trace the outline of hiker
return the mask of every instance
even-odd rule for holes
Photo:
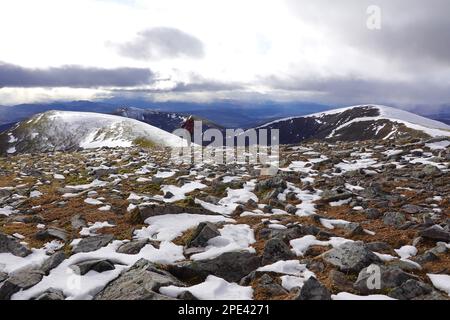
[[[191,135],[192,136],[194,132],[194,120],[193,116],[189,116],[182,125],[181,127],[189,132]]]

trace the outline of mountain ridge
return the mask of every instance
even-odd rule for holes
[[[64,111],[48,111],[17,124],[12,128],[0,134],[0,153],[9,154],[54,151],[66,151],[80,148],[87,149],[106,147],[129,147],[140,144],[166,146],[171,147],[183,144],[182,139],[163,130],[133,119],[111,115],[96,113]]]
[[[388,139],[409,136],[432,137],[441,136],[450,136],[450,126],[444,123],[430,119],[402,110],[390,107],[378,105],[356,105],[312,114],[298,117],[290,117],[276,120],[254,128],[258,130],[265,129],[280,129],[280,143],[285,144],[297,143],[307,139],[321,139],[351,141],[371,139]]]

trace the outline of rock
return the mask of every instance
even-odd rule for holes
[[[74,215],[71,219],[71,225],[74,230],[78,230],[82,228],[87,227],[87,223],[86,220],[79,215],[77,214],[78,215]]]
[[[122,274],[116,279],[112,281],[100,292],[94,297],[94,300],[174,300],[159,293],[159,288],[172,285],[181,287],[186,286],[166,271],[160,269],[154,264],[146,260],[141,259],[127,271]]]
[[[35,235],[35,239],[43,241],[56,238],[64,242],[66,242],[68,237],[67,233],[64,229],[54,228],[53,227],[47,229],[38,231]]]
[[[387,225],[397,227],[397,228],[403,225],[406,221],[406,217],[403,213],[397,212],[388,212],[384,214],[383,219],[383,223]]]
[[[306,280],[301,289],[299,294],[298,295],[295,299],[296,300],[331,300],[331,294],[329,290],[314,277],[311,277],[307,280]]]
[[[12,195],[12,191],[4,189],[0,189],[0,198],[6,198]]]
[[[370,208],[365,210],[365,213],[369,219],[377,219],[381,217],[382,215],[382,214],[379,209],[374,208]]]
[[[118,253],[134,255],[139,253],[143,247],[147,245],[150,241],[147,239],[144,239],[140,240],[136,240],[125,243],[120,246],[117,250]]]
[[[288,192],[286,195],[286,200],[289,201],[296,201],[298,200],[297,195],[295,192]]]
[[[326,267],[324,263],[320,261],[312,260],[308,261],[306,261],[307,263],[307,268],[311,271],[316,273],[320,273],[324,272]]]
[[[271,178],[260,181],[256,184],[255,189],[256,192],[260,192],[265,191],[271,189],[279,189],[284,190],[287,188],[287,184],[285,180],[283,178],[275,176]]]
[[[407,205],[402,206],[401,210],[409,214],[415,214],[419,213],[423,211],[423,208],[419,206],[410,204],[405,204]]]
[[[244,212],[245,210],[245,206],[241,204],[237,205],[235,209],[231,215],[232,216],[238,216]]]
[[[398,267],[403,270],[409,272],[420,271],[422,268],[419,264],[413,261],[406,259],[396,259],[389,262],[389,266],[393,266]]]
[[[8,278],[8,274],[3,272],[0,272],[0,283],[4,281]]]
[[[109,243],[114,239],[113,235],[105,234],[107,235],[90,236],[92,237],[85,238],[80,241],[72,251],[73,253],[88,252],[95,251],[105,246]]]
[[[393,298],[399,300],[411,300],[418,297],[430,294],[433,290],[432,287],[422,282],[416,280],[410,279],[405,282],[399,286],[390,291],[388,295]]]
[[[269,275],[267,274],[263,274],[256,284],[256,289],[259,293],[269,297],[275,297],[284,295],[288,294],[288,291],[283,288],[282,286],[275,282],[273,278]]]
[[[340,271],[345,272],[358,272],[365,267],[375,262],[380,262],[380,259],[371,251],[365,246],[363,242],[359,241],[355,242],[347,242],[343,244],[324,253],[322,257],[326,262],[335,266],[339,268]]]
[[[13,216],[13,221],[18,222],[29,224],[28,223],[36,224],[40,224],[45,222],[44,218],[41,215],[35,214],[31,215],[17,215]]]
[[[111,174],[117,174],[118,170],[117,168],[98,168],[100,169],[96,169],[90,172],[90,174],[94,175],[97,179],[99,179],[103,177],[108,176]]]
[[[264,228],[259,231],[258,237],[261,239],[267,239],[276,238],[288,242],[294,239],[299,238],[305,235],[313,235],[317,236],[322,230],[313,225],[295,225],[293,226],[289,226],[288,229],[282,230],[276,229]]]
[[[435,247],[427,251],[428,252],[430,252],[436,255],[447,253],[450,250],[447,248],[447,244],[443,242],[438,242]]]
[[[10,253],[16,256],[21,257],[25,257],[32,253],[31,252],[31,251],[14,238],[2,233],[0,233],[0,253]]]
[[[72,269],[79,275],[84,275],[90,271],[95,271],[99,273],[101,273],[107,271],[114,270],[115,268],[114,263],[109,260],[105,259],[95,259],[93,260],[89,260],[81,262],[78,263],[71,266],[71,270]]]
[[[190,280],[189,283],[193,280],[196,282],[204,281],[208,275],[214,275],[224,279],[229,282],[239,282],[244,277],[261,266],[261,259],[256,254],[247,252],[227,252],[215,258],[207,260],[183,262],[172,266],[168,266],[168,271],[180,279],[186,281]]]
[[[429,251],[428,251],[423,254],[418,256],[413,260],[421,265],[423,265],[427,263],[439,260],[439,257],[433,253]]]
[[[330,271],[328,278],[331,285],[332,289],[337,291],[340,292],[351,292],[353,289],[353,283],[347,279],[346,275],[343,273],[334,269]]]
[[[48,275],[50,271],[60,265],[66,258],[66,254],[63,252],[57,252],[52,255],[46,260],[45,260],[40,269],[47,275]]]
[[[200,223],[195,231],[191,237],[187,242],[187,246],[188,248],[193,247],[205,247],[207,244],[208,240],[209,240],[218,236],[220,236],[220,233],[216,225],[210,222],[203,222],[201,223]]]
[[[390,245],[388,243],[384,242],[370,242],[372,243],[367,243],[366,245],[368,249],[374,252],[378,252],[380,253],[393,251]]]
[[[427,239],[431,240],[436,241],[450,242],[450,232],[446,231],[441,227],[437,225],[433,226],[419,232],[419,235],[424,238]]]
[[[138,223],[144,223],[145,220],[150,217],[155,216],[170,214],[178,214],[188,212],[192,214],[217,215],[217,213],[212,212],[202,207],[190,206],[182,206],[174,204],[166,203],[164,204],[152,203],[150,204],[143,204],[139,205],[133,216],[133,222]]]
[[[262,265],[266,265],[274,263],[281,260],[290,260],[295,258],[295,254],[291,251],[289,247],[286,243],[279,239],[274,238],[267,241],[265,245],[264,250],[262,257]]]
[[[168,191],[167,191],[164,196],[165,199],[170,199],[174,197],[175,196],[172,192]]]
[[[416,278],[412,275],[407,273],[398,267],[394,266],[387,266],[372,264],[360,272],[356,281],[354,285],[354,289],[364,295],[372,293],[380,292],[386,289],[392,289],[401,285],[408,280]]]
[[[31,288],[42,280],[44,273],[40,270],[27,268],[10,274],[9,278],[0,284],[0,300],[9,300],[13,294],[17,293],[21,290],[25,290]]]
[[[353,197],[353,194],[344,190],[325,190],[321,195],[321,201],[326,203],[349,199],[349,198]]]
[[[290,214],[295,214],[297,211],[298,210],[297,207],[291,204],[287,204],[285,207],[285,211],[289,213]]]
[[[37,300],[45,300],[52,301],[65,300],[65,297],[62,291],[56,289],[50,288],[43,293],[34,299]]]
[[[358,223],[355,223],[351,222],[353,223],[344,224],[343,227],[346,231],[346,235],[349,237],[357,235],[361,235],[365,234],[363,227]]]
[[[431,165],[427,165],[422,169],[422,173],[427,176],[436,176],[441,174],[441,173],[440,169],[435,166]]]
[[[449,296],[445,297],[439,292],[435,290],[434,289],[431,293],[419,296],[412,299],[413,300],[424,300],[422,301],[429,300],[437,301],[441,300],[444,301],[448,301],[448,297]]]
[[[181,293],[177,296],[177,299],[187,301],[193,301],[198,300],[192,293],[188,291],[185,291]]]

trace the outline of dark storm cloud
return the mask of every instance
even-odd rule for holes
[[[242,89],[245,87],[243,85],[235,83],[226,83],[218,81],[203,81],[205,82],[183,83],[179,83],[170,91],[177,92],[203,92],[226,91],[230,91]]]
[[[450,9],[450,0],[430,0],[426,1],[420,0],[343,0],[339,1],[317,0],[313,2],[306,0],[287,0],[294,13],[304,20],[314,23],[328,31],[329,35],[336,37],[341,43],[353,46],[356,50],[377,55],[385,59],[394,60],[399,66],[410,69],[416,67],[423,69],[446,67],[450,66],[450,20],[448,16]],[[370,5],[377,5],[381,10],[381,30],[371,30],[367,28],[366,23],[369,16],[367,10]]]
[[[196,74],[191,74],[191,78],[189,82],[178,82],[172,87],[166,89],[152,88],[141,88],[119,89],[114,90],[117,91],[136,92],[143,93],[200,93],[216,92],[229,91],[243,90],[246,88],[245,84],[236,82],[224,82],[210,79],[206,79]],[[170,79],[163,79],[166,80],[172,80]]]
[[[168,58],[186,57],[195,58],[200,58],[204,56],[204,50],[203,43],[197,38],[178,29],[165,27],[158,27],[140,32],[134,40],[117,46],[119,54],[135,59],[142,60],[158,60]]]
[[[450,100],[450,94],[446,85],[432,82],[422,82],[413,80],[409,81],[402,81],[361,78],[357,76],[320,78],[313,79],[289,78],[282,78],[275,76],[261,79],[261,82],[277,90],[283,90],[294,93],[299,92],[308,93],[318,101],[330,103],[349,104],[362,104],[367,103],[390,104],[400,106],[406,109],[412,109],[422,104],[426,103],[429,109],[431,103],[437,105]]]
[[[278,75],[260,80],[269,86],[291,92],[305,92],[322,101],[345,104],[354,103],[385,103],[412,109],[418,105],[436,106],[450,102],[450,92],[448,88],[450,81],[450,22],[447,15],[450,10],[450,1],[446,0],[343,0],[339,1],[319,0],[312,1],[304,0],[286,0],[296,17],[312,25],[323,33],[331,42],[339,44],[360,54],[360,61],[352,61],[359,66],[356,72],[349,69],[347,73],[341,73],[338,77],[331,74],[306,78],[301,78],[293,72],[291,77]],[[367,21],[370,15],[366,10],[374,5],[379,7],[381,15],[381,30],[372,30],[367,27]],[[386,67],[382,70],[374,70],[370,61],[382,61]],[[347,56],[337,49],[333,54],[345,64]]]
[[[110,69],[92,68],[77,66],[64,66],[55,68],[39,69],[26,68],[16,65],[4,63],[0,62],[0,87],[20,87],[24,88],[39,87],[62,87],[85,88],[110,87],[129,87],[148,84],[152,82],[153,74],[151,70],[138,68],[120,68]]]

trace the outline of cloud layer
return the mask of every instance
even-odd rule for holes
[[[0,45],[0,61],[9,62],[0,65],[0,90],[0,104],[4,103],[4,98],[30,101],[39,92],[39,97],[51,97],[56,88],[85,88],[91,90],[86,95],[97,92],[95,96],[133,94],[152,100],[207,100],[224,99],[245,100],[254,99],[304,101],[332,104],[384,103],[410,108],[416,105],[449,105],[450,69],[450,0],[342,0],[338,1],[320,0],[191,0],[130,0],[124,1],[82,0],[71,2],[56,0],[2,0],[0,4],[0,30],[9,30],[2,34]],[[381,30],[367,29],[368,8],[376,4],[381,11]],[[69,92],[60,90],[58,97]],[[45,88],[45,93],[32,88]]]
[[[119,53],[124,56],[140,60],[159,60],[163,59],[184,57],[195,58],[202,58],[204,55],[203,43],[195,37],[175,28],[161,27],[140,31],[136,38],[129,42],[124,43],[117,46]]]
[[[65,87],[80,88],[117,87],[130,87],[149,84],[152,80],[154,75],[149,69],[137,68],[119,68],[111,69],[93,68],[77,66],[65,66],[56,68],[38,69],[26,68],[11,64],[0,62],[0,87],[20,87],[24,88],[39,87]]]

